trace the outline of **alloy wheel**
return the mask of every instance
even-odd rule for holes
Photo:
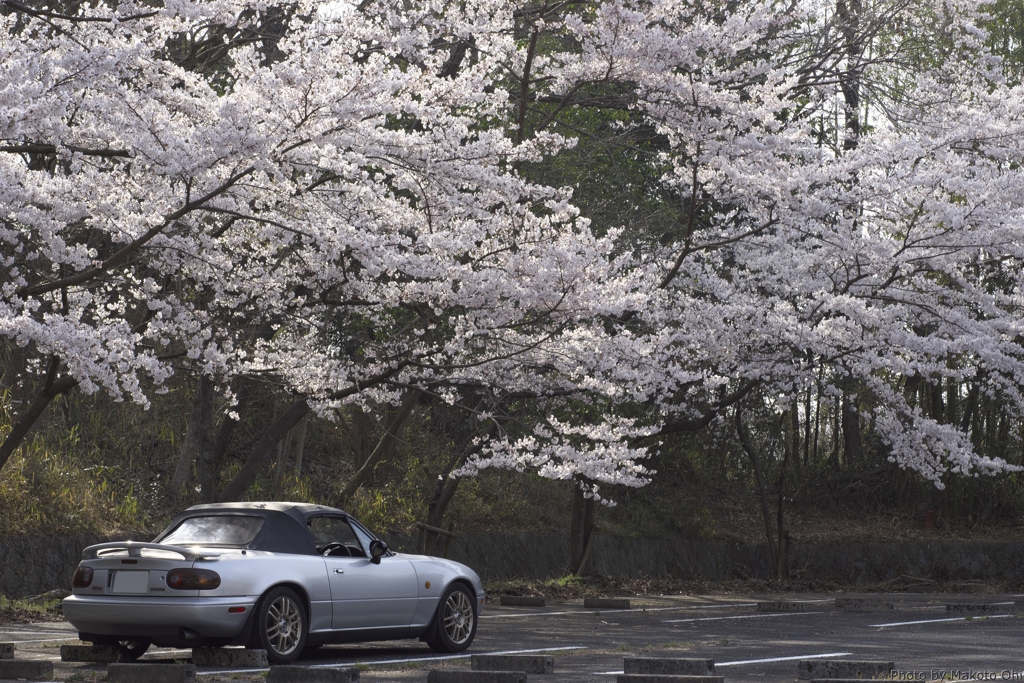
[[[286,595],[280,595],[272,602],[267,610],[266,621],[265,625],[267,638],[271,647],[280,655],[288,655],[297,648],[302,634],[302,616],[299,605],[290,597]]]
[[[474,613],[473,606],[468,595],[459,589],[450,594],[445,604],[444,613],[444,628],[446,634],[453,644],[460,645],[466,642],[471,636],[473,631]]]

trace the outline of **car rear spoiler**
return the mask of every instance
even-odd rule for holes
[[[185,560],[192,561],[217,558],[220,554],[201,550],[196,548],[191,548],[153,543],[129,541],[96,544],[85,548],[83,552],[83,560],[93,559],[119,551],[126,551],[130,557],[139,557],[144,549],[156,550],[176,553],[181,555]]]

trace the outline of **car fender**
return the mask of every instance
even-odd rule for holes
[[[485,594],[480,578],[470,567],[454,561],[430,556],[400,554],[401,557],[411,562],[417,574],[419,592],[416,609],[413,618],[412,627],[428,627],[432,621],[442,595],[453,582],[460,581],[467,585],[476,598],[477,612],[481,611]]]
[[[310,631],[330,630],[332,618],[331,594],[326,564],[322,557],[315,555],[302,555],[249,550],[245,552],[237,551],[226,552],[216,559],[196,561],[194,566],[214,570],[221,576],[221,584],[217,589],[201,591],[203,595],[222,597],[236,596],[250,598],[254,603],[269,590],[278,585],[288,585],[294,587],[307,601]]]

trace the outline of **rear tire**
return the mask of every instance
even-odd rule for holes
[[[125,662],[131,662],[135,661],[147,651],[151,644],[150,640],[120,640],[117,645],[121,653],[121,659]]]
[[[285,587],[278,587],[265,594],[258,603],[254,616],[253,630],[249,647],[255,649],[265,649],[270,664],[287,664],[295,660],[303,651],[308,631],[308,619],[304,603],[292,589]]]
[[[454,582],[443,594],[434,617],[434,636],[428,643],[432,650],[437,652],[458,653],[468,649],[475,637],[477,623],[475,598],[464,584]]]
[[[137,640],[119,639],[116,637],[105,636],[92,638],[91,642],[93,646],[100,646],[113,647],[119,651],[119,661],[124,662],[133,662],[143,655],[151,645],[151,641],[147,640]]]

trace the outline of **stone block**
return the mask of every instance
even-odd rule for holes
[[[757,612],[806,612],[806,603],[790,601],[766,601],[764,602],[757,602]]]
[[[798,678],[810,680],[823,679],[867,679],[887,677],[895,670],[894,662],[841,660],[803,660],[798,662]]]
[[[266,651],[261,649],[229,648],[192,648],[192,661],[196,666],[211,667],[267,667],[269,663]]]
[[[624,674],[650,674],[680,676],[711,676],[715,674],[714,659],[682,658],[628,657],[623,659],[624,665]]]
[[[591,609],[630,609],[630,600],[626,598],[586,598],[584,601],[584,608]]]
[[[951,603],[946,605],[946,612],[959,614],[976,615],[990,614],[1004,611],[1003,606],[983,603]]]
[[[504,595],[500,597],[500,606],[517,606],[540,607],[544,607],[546,604],[545,598],[541,597],[527,596],[508,596]]]
[[[113,646],[78,645],[60,645],[60,652],[61,662],[86,662],[110,664],[122,661],[124,653],[119,647]]]
[[[892,602],[884,601],[880,598],[835,598],[835,607],[841,611],[847,613],[877,613],[894,611],[895,606]]]
[[[268,683],[358,683],[360,674],[359,669],[354,667],[338,668],[314,667],[293,665],[271,666],[266,679]]]
[[[0,679],[21,679],[33,681],[52,680],[54,669],[52,661],[42,660],[25,660],[5,659],[0,661]]]
[[[520,671],[477,671],[455,670],[429,670],[427,683],[527,683],[527,673]]]
[[[706,676],[684,675],[652,674],[621,674],[617,676],[617,683],[724,683],[724,676]]]
[[[0,642],[0,659],[14,659],[14,654],[15,644],[12,642]]]
[[[160,663],[152,663],[121,663],[109,664],[107,668],[107,683],[196,683],[196,666],[192,664]]]
[[[519,671],[531,674],[549,674],[554,672],[554,657],[550,655],[472,655],[471,666],[473,671]]]

